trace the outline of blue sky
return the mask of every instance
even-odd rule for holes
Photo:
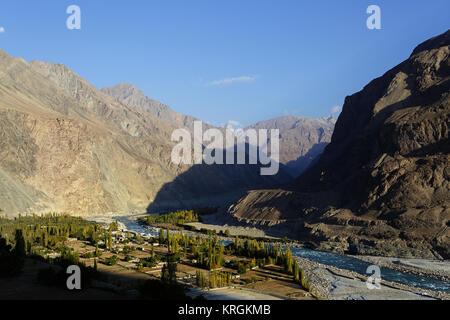
[[[350,0],[346,1],[256,0],[158,0],[105,1],[101,0],[55,1],[3,0],[0,9],[0,47],[11,55],[64,64],[99,88],[125,82],[137,85],[149,96],[169,105],[177,111],[216,124],[234,120],[245,125],[287,114],[311,117],[329,116],[334,106],[342,105],[346,96],[358,91],[371,80],[407,58],[415,46],[421,42],[450,28],[450,0],[415,1],[409,0],[383,1]],[[66,8],[73,4],[80,6],[82,14],[82,30],[67,30],[66,25]],[[367,7],[372,4],[380,6],[382,30],[370,30],[366,28]]]

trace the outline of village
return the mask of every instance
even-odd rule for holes
[[[233,254],[226,249],[224,245],[218,242],[218,237],[211,235],[193,237],[191,231],[189,236],[178,230],[173,232],[159,228],[159,237],[146,233],[131,232],[125,229],[119,223],[120,227],[114,226],[115,231],[110,232],[110,236],[98,242],[95,247],[88,241],[83,241],[73,238],[67,240],[66,245],[79,255],[81,263],[88,267],[95,267],[99,272],[107,275],[108,280],[103,284],[116,291],[130,295],[137,295],[139,284],[150,279],[158,280],[163,278],[163,273],[169,257],[176,252],[176,268],[175,275],[177,283],[185,286],[187,295],[193,298],[200,297],[219,297],[222,292],[228,295],[238,294],[250,298],[260,297],[260,299],[316,299],[313,295],[296,280],[294,276],[275,263],[268,263],[256,262],[255,258]],[[207,267],[201,260],[207,260],[206,255],[196,252],[197,243],[205,245],[206,241],[213,241],[218,248],[223,247],[221,261]],[[238,240],[244,245],[244,240]],[[184,243],[180,248],[179,244]]]

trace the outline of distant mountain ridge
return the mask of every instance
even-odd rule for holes
[[[280,130],[280,162],[286,166],[292,176],[297,177],[307,169],[312,164],[317,160],[331,140],[335,124],[337,119],[331,116],[326,118],[314,119],[289,115],[259,122],[246,128],[261,129],[276,129]]]

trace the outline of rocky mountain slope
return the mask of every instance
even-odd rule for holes
[[[400,256],[412,256],[450,258],[450,154],[449,128],[450,100],[450,31],[424,42],[416,48],[408,59],[379,78],[372,81],[361,91],[346,98],[342,113],[337,121],[332,139],[319,161],[293,183],[277,190],[254,190],[229,208],[228,214],[238,220],[269,227],[273,232],[282,234],[287,232],[300,239],[314,241],[323,249],[354,253]]]
[[[166,208],[207,205],[229,200],[229,190],[237,192],[256,186],[286,181],[287,176],[261,177],[258,166],[231,166],[226,168],[219,166],[176,166],[171,161],[171,151],[174,145],[170,138],[175,127],[144,110],[122,104],[116,99],[98,90],[65,66],[36,61],[29,63],[19,58],[13,58],[0,49],[0,209],[2,214],[57,212],[66,212],[79,215],[96,215],[105,213],[126,214]]]
[[[286,166],[292,176],[297,177],[316,161],[331,140],[336,120],[334,117],[315,119],[292,116],[284,116],[277,118],[260,122],[250,126],[247,128],[260,129],[276,129],[280,130],[280,162]]]
[[[183,127],[193,131],[194,121],[198,120],[193,117],[177,113],[168,106],[150,98],[144,94],[141,90],[134,85],[130,84],[120,84],[115,86],[103,88],[101,91],[115,98],[125,105],[133,107],[144,111],[154,116],[167,122],[178,129]]]

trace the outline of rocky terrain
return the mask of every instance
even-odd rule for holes
[[[215,205],[233,199],[249,188],[288,181],[288,175],[281,172],[278,176],[262,177],[258,165],[224,166],[198,166],[176,165],[171,162],[171,152],[174,145],[170,138],[175,128],[171,122],[159,118],[148,110],[126,105],[114,98],[98,90],[65,66],[37,61],[27,62],[19,58],[13,58],[0,49],[0,213],[9,215],[30,213],[63,212],[85,216],[109,213],[121,214],[142,213],[149,209],[156,210],[170,208]]]
[[[450,165],[449,117],[450,111],[450,30],[443,34],[424,42],[416,48],[408,59],[371,82],[361,91],[346,98],[342,113],[338,120],[330,143],[319,160],[293,183],[277,189],[251,191],[228,209],[226,214],[234,220],[264,227],[275,232],[285,232],[296,238],[315,242],[317,248],[357,254],[434,258],[450,258]]]
[[[280,163],[284,164],[292,176],[297,177],[316,161],[323,152],[325,148],[331,140],[336,120],[334,117],[315,119],[292,116],[286,116],[260,122],[250,126],[247,128],[260,129],[278,129],[280,132]]]
[[[432,300],[436,299],[441,300],[448,300],[450,297],[449,293],[419,288],[381,279],[380,284],[380,289],[369,290],[366,283],[367,277],[355,272],[319,263],[302,258],[297,257],[296,260],[304,271],[310,283],[313,292],[323,299],[332,300]]]
[[[138,88],[134,85],[130,84],[120,84],[113,87],[107,87],[102,89],[101,91],[115,98],[125,105],[133,107],[144,111],[152,115],[169,123],[176,128],[186,128],[193,132],[194,122],[199,119],[178,113],[170,108],[170,107],[148,97]]]

